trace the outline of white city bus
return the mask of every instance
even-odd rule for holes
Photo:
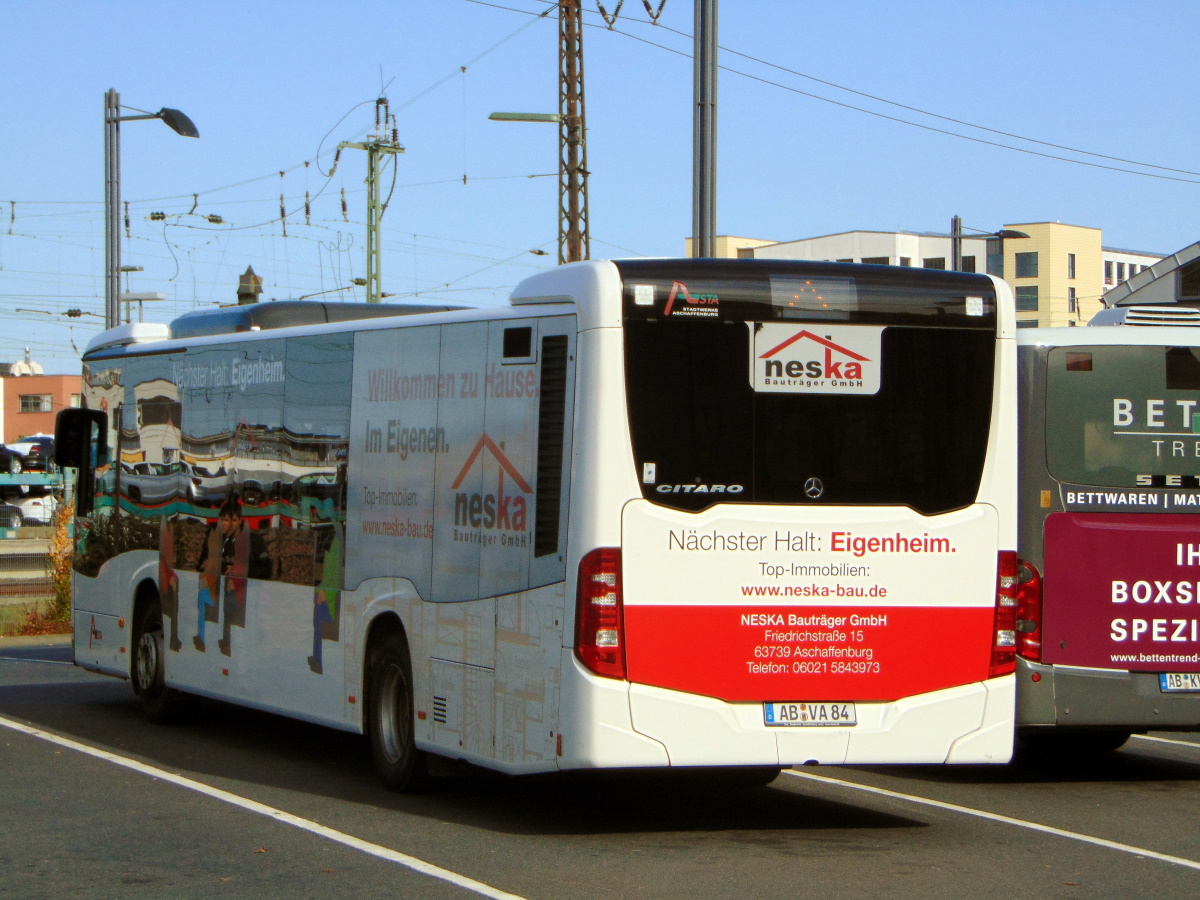
[[[1078,753],[1109,751],[1125,742],[1133,731],[1200,729],[1200,426],[1200,318],[1195,309],[1170,304],[1104,310],[1092,321],[1107,327],[1026,329],[1019,331],[1021,459],[1019,545],[1021,559],[1018,622],[1018,731],[1023,743],[1036,750]]]
[[[1014,309],[1006,286],[985,276],[884,267],[770,261],[640,260],[568,265],[522,281],[505,307],[478,310],[277,302],[186,315],[168,326],[128,325],[97,336],[84,355],[85,407],[60,418],[59,461],[82,466],[75,591],[75,662],[131,680],[151,718],[170,718],[187,694],[225,700],[369,735],[380,775],[398,790],[421,782],[431,753],[514,774],[590,768],[751,767],[768,777],[790,763],[1006,762],[1012,753],[1016,436]],[[176,487],[130,496],[121,476],[139,463],[156,463]]]

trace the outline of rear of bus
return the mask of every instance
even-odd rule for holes
[[[987,276],[885,267],[775,261],[678,260],[617,262],[598,278],[620,301],[581,330],[575,445],[576,477],[593,485],[592,508],[576,482],[570,527],[578,569],[573,659],[564,661],[561,766],[776,766],[800,763],[1005,763],[1011,756],[1013,726],[1015,493],[1015,326],[1008,288]]]
[[[1023,742],[1036,749],[1103,751],[1119,746],[1134,731],[1200,728],[1200,454],[1200,329],[1166,326],[1023,330],[1019,336],[1021,392],[1019,553],[1022,561],[1018,619],[1018,723]]]

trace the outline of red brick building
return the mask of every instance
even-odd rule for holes
[[[56,375],[24,374],[20,375],[3,375],[0,379],[0,440],[7,444],[29,435],[40,433],[53,434],[56,414],[61,409],[80,404],[81,380],[80,375]]]

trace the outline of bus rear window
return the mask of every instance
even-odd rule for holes
[[[1047,356],[1047,386],[1046,409],[1047,462],[1051,477],[1068,483],[1117,487],[1150,486],[1163,487],[1175,482],[1173,477],[1200,475],[1200,348],[1149,346],[1095,346],[1051,349]],[[1084,354],[1090,363],[1085,368],[1077,363]]]
[[[634,454],[645,499],[679,510],[698,511],[719,502],[799,504],[901,505],[931,515],[971,505],[978,494],[989,439],[996,346],[994,299],[987,279],[938,282],[882,291],[854,277],[855,267],[828,267],[804,292],[805,269],[764,272],[760,283],[728,284],[689,275],[654,283],[647,272],[626,272],[625,339],[626,388]],[[674,316],[676,304],[690,304],[684,316]]]

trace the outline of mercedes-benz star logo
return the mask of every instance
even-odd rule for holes
[[[804,485],[804,492],[807,497],[814,500],[820,498],[824,492],[824,488],[823,484],[819,478],[813,477],[807,479]]]

